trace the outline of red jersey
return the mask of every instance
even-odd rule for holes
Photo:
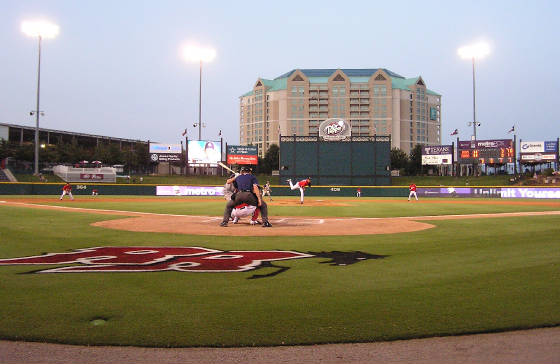
[[[415,193],[416,189],[416,185],[415,184],[411,184],[409,188],[410,191],[414,191]]]
[[[310,183],[311,182],[306,179],[304,180],[302,180],[298,182],[298,185],[303,188],[307,187]]]
[[[71,192],[72,188],[71,185],[67,184],[63,186],[63,191]]]

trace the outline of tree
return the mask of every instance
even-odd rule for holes
[[[410,154],[409,161],[407,167],[407,174],[411,175],[415,175],[421,170],[422,154],[422,146],[421,144],[417,144],[413,149]]]
[[[406,168],[407,165],[409,160],[407,155],[405,152],[398,148],[393,148],[392,147],[390,156],[391,164],[391,169],[394,170],[399,170],[403,168]]]
[[[264,158],[258,163],[262,163],[261,173],[270,173],[274,170],[278,170],[279,166],[279,148],[277,144],[272,144],[266,152]]]

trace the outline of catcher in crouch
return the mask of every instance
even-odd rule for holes
[[[232,211],[231,216],[233,224],[237,224],[240,218],[248,216],[251,216],[250,225],[254,225],[261,224],[258,220],[260,209],[256,206],[250,205],[246,203],[241,204],[236,206]]]
[[[262,227],[270,227],[272,226],[268,220],[268,211],[266,202],[263,201],[260,191],[258,187],[258,182],[255,176],[251,174],[251,169],[246,166],[242,168],[241,175],[233,177],[227,180],[227,183],[236,183],[238,191],[226,205],[224,212],[223,219],[219,226],[227,227],[232,212],[235,206],[245,203],[249,205],[257,206],[259,207],[263,222]]]
[[[310,187],[311,187],[311,178],[309,177],[305,179],[300,181],[295,184],[293,184],[291,179],[286,180],[289,184],[292,191],[293,190],[299,189],[300,191],[300,204],[304,204],[304,192],[305,188]]]

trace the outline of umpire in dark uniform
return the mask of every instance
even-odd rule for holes
[[[233,209],[236,206],[243,203],[259,207],[261,212],[263,223],[262,227],[272,227],[268,220],[267,204],[263,200],[258,186],[258,182],[255,176],[251,172],[250,168],[246,166],[242,168],[240,175],[227,181],[229,183],[236,182],[238,191],[235,195],[235,198],[229,201],[226,205],[224,213],[223,220],[220,224],[220,226],[225,227],[227,226]]]

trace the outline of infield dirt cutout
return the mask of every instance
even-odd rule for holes
[[[11,205],[32,208],[62,210],[94,214],[124,215],[122,219],[109,220],[92,223],[93,226],[119,230],[146,232],[225,236],[314,236],[388,234],[418,231],[436,227],[425,221],[436,220],[509,217],[519,216],[560,215],[560,211],[529,212],[428,216],[419,216],[384,218],[297,217],[271,216],[269,220],[273,224],[273,228],[263,228],[259,225],[250,226],[248,218],[244,218],[237,224],[230,223],[227,227],[219,227],[222,217],[216,216],[202,216],[165,214],[72,207],[70,201],[63,206],[44,205],[40,203],[52,202],[52,199],[16,199],[3,201],[1,205]],[[515,201],[468,201],[474,204],[507,204],[516,205],[523,204],[560,206],[558,203],[537,201],[533,202]],[[351,200],[339,200],[333,201],[318,199],[306,201],[305,206],[351,206]],[[271,205],[300,205],[297,201],[279,199]],[[140,199],[103,199],[108,202],[138,201]],[[435,201],[427,200],[420,203],[463,203],[460,201]],[[185,202],[184,199],[169,199],[170,204],[177,201]],[[153,199],[145,199],[145,201],[158,201]],[[85,199],[79,202],[93,201]]]

